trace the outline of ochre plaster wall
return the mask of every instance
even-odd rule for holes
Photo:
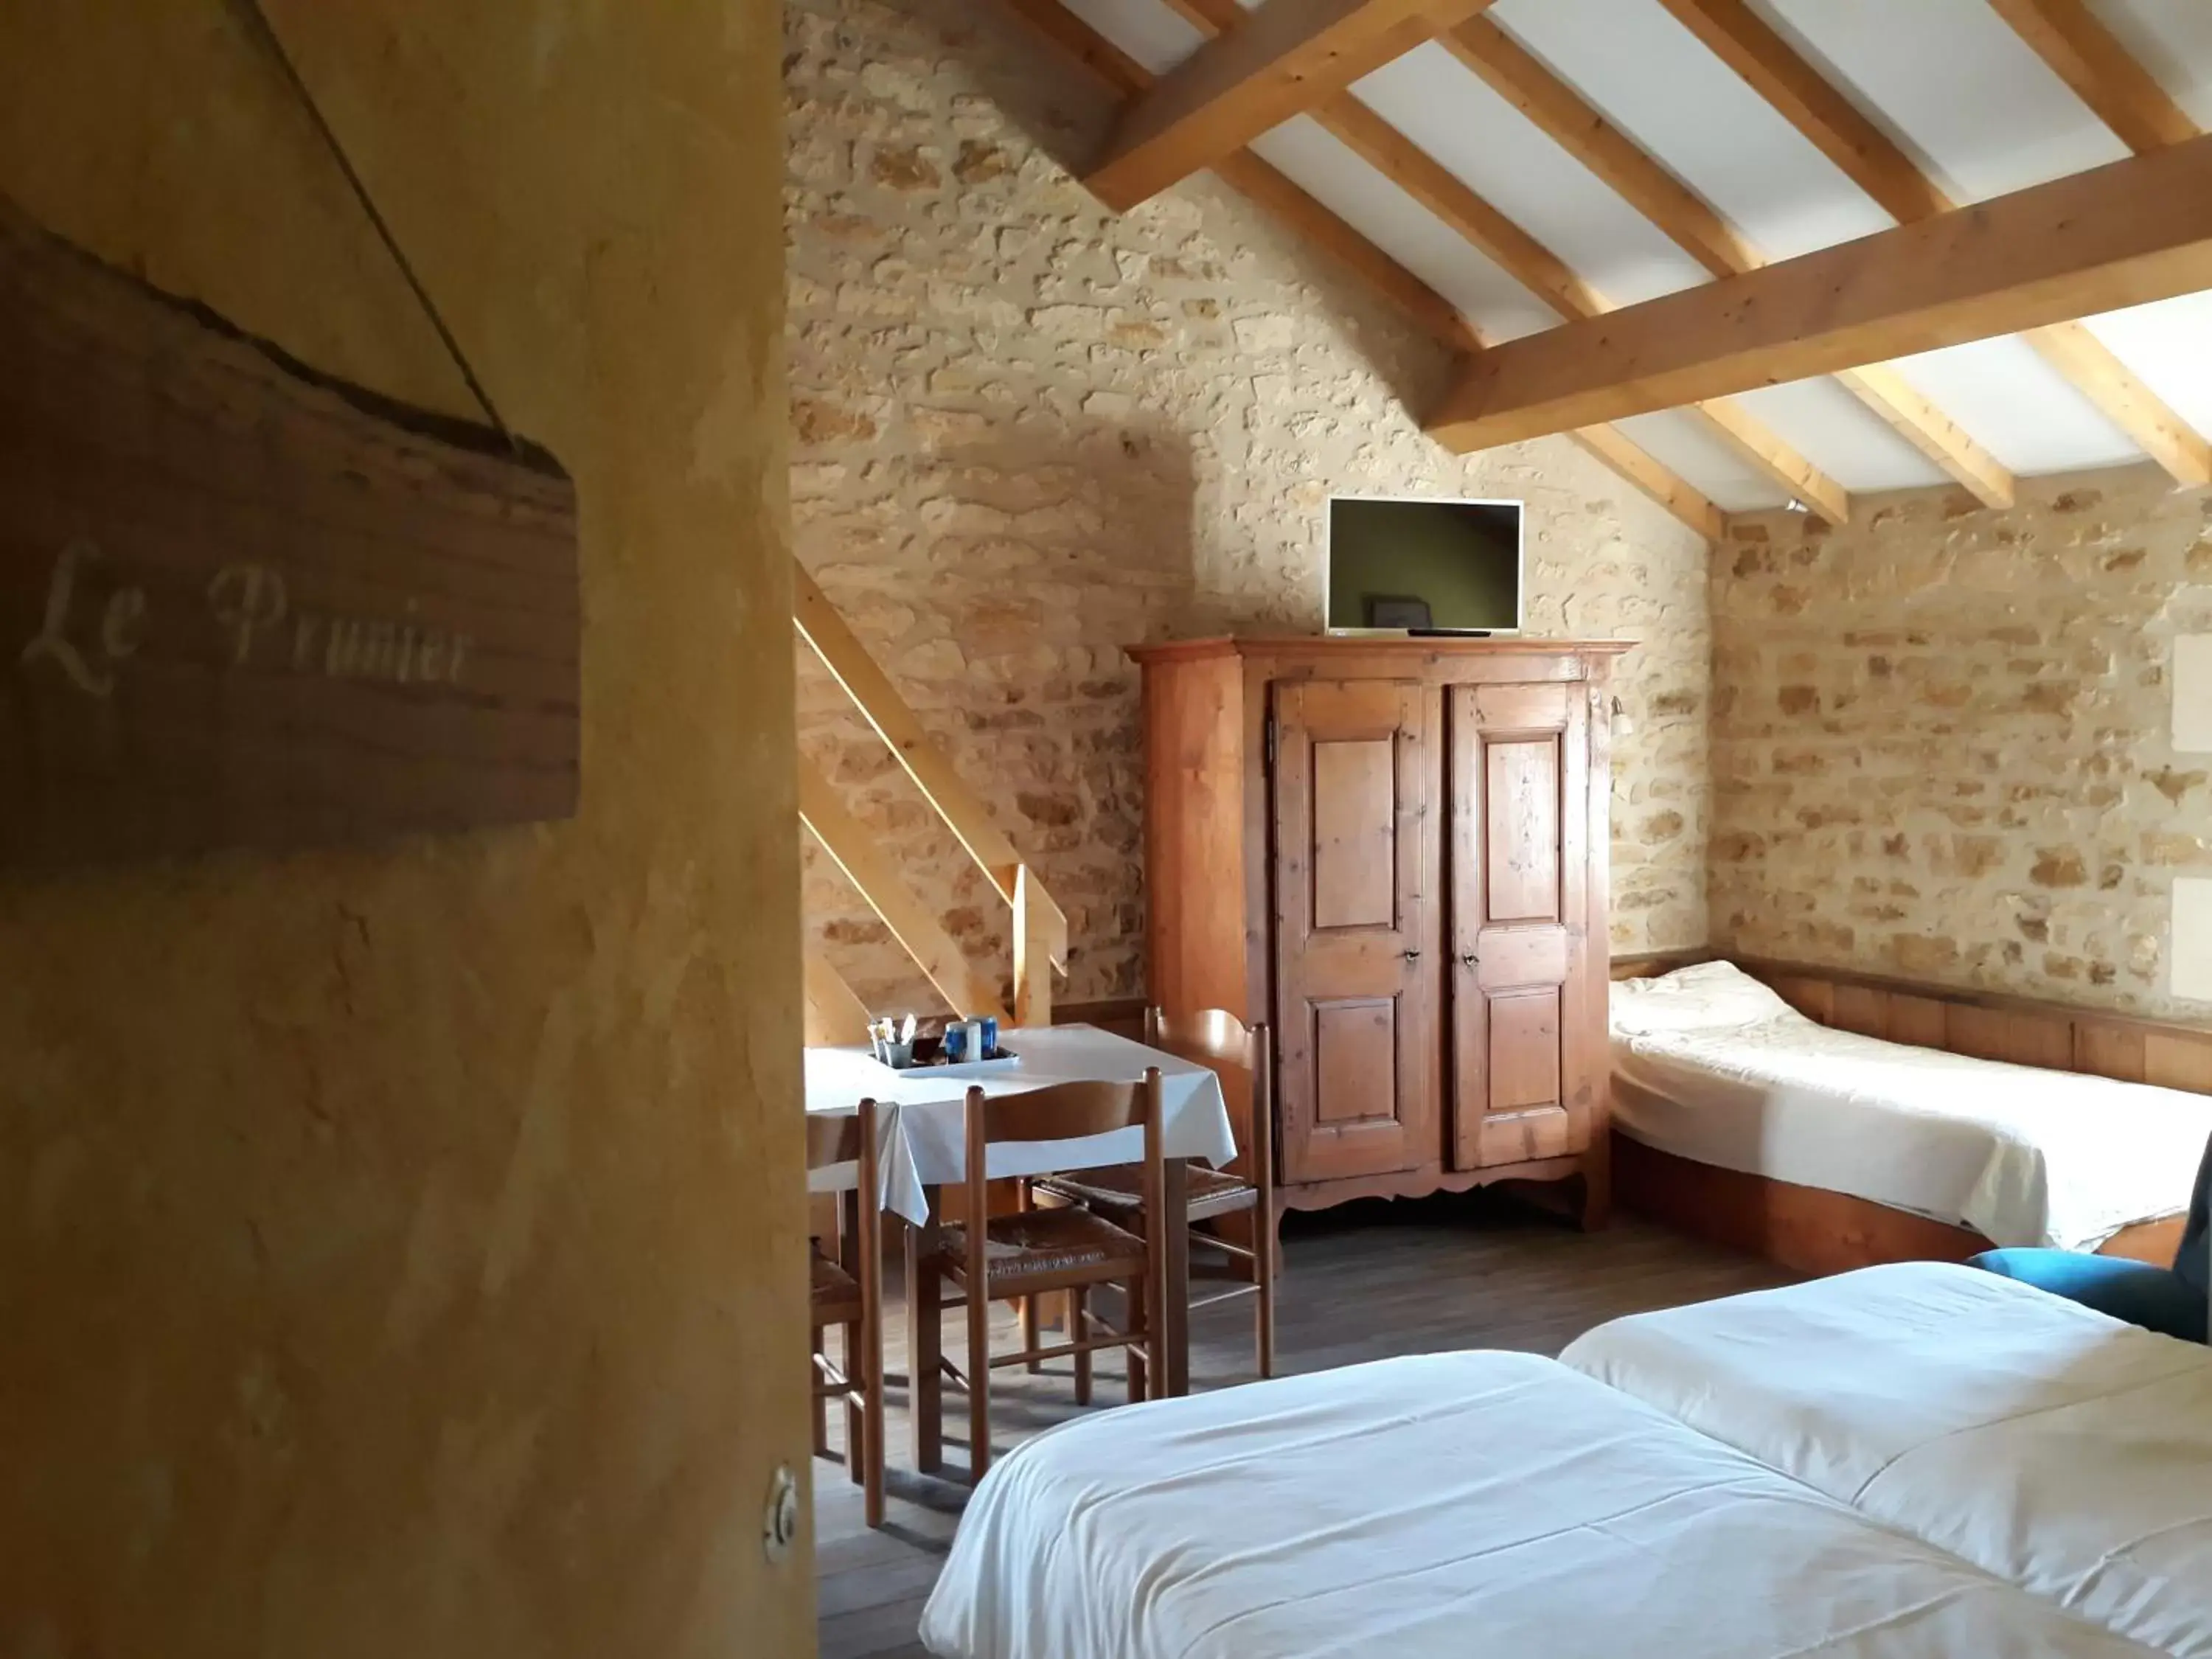
[[[2172,750],[2170,671],[2174,635],[2212,631],[2212,490],[2174,490],[2165,475],[2143,468],[2026,482],[2014,510],[1983,511],[1955,492],[1923,491],[1866,502],[1852,527],[1828,533],[1789,514],[1741,520],[1714,558],[1714,809],[1711,899],[1716,945],[1724,949],[2200,1020],[2210,1011],[2167,993],[2167,912],[2173,875],[2212,872],[2212,759]]]
[[[794,408],[793,531],[798,550],[1069,913],[1074,999],[1142,991],[1141,767],[1131,642],[1231,628],[1319,629],[1323,505],[1330,492],[1524,497],[1528,503],[1528,626],[1534,633],[1636,636],[1620,686],[1638,729],[1615,744],[1614,946],[1632,950],[1702,944],[1708,640],[1703,543],[1563,439],[1457,460],[1422,436],[1416,416],[1442,393],[1451,367],[1438,346],[1336,264],[1204,176],[1124,216],[1106,213],[1061,165],[1097,143],[1112,108],[1106,95],[1000,6],[956,0],[790,0],[787,209]],[[801,738],[980,964],[1006,971],[1007,911],[824,676],[803,674]],[[814,857],[805,892],[809,927],[864,996],[882,1008],[933,1006],[896,946],[826,860]]]
[[[584,803],[574,823],[272,859],[235,855],[0,884],[0,1653],[461,1659],[507,1656],[775,1656],[812,1651],[805,1564],[764,1565],[761,1509],[774,1464],[804,1465],[794,836],[777,180],[780,16],[774,4],[415,6],[280,0],[271,15],[507,419],[561,455],[580,489],[585,623]],[[0,9],[0,186],[53,228],[337,372],[420,404],[475,411],[278,74],[222,0],[77,0]]]

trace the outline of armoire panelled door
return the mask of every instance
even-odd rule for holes
[[[1286,681],[1274,687],[1273,808],[1280,1161],[1286,1181],[1307,1182],[1405,1171],[1438,1162],[1442,1056],[1437,1018],[1442,805],[1441,694],[1437,688],[1407,681]]]
[[[1599,1045],[1575,1028],[1587,1013],[1589,754],[1585,687],[1577,683],[1460,685],[1449,689],[1454,865],[1451,874],[1453,983],[1453,1167],[1468,1170],[1578,1153],[1589,1146]]]

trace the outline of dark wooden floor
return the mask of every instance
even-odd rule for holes
[[[1480,1194],[1410,1203],[1361,1203],[1316,1216],[1292,1216],[1285,1227],[1286,1271],[1279,1285],[1279,1370],[1302,1373],[1404,1353],[1488,1347],[1553,1354],[1585,1329],[1622,1315],[1774,1285],[1795,1277],[1768,1263],[1727,1253],[1629,1218],[1591,1236],[1500,1199]],[[863,1523],[859,1492],[836,1462],[815,1462],[822,1659],[917,1659],[917,1621],[955,1528],[965,1487],[902,1472],[910,1457],[902,1391],[891,1395],[888,1525],[872,1533]],[[1073,1413],[1066,1376],[1049,1367],[1042,1377],[1003,1371],[993,1379],[994,1440],[999,1452]],[[1193,1388],[1229,1387],[1252,1378],[1250,1301],[1200,1310],[1193,1320]],[[950,1466],[964,1460],[964,1399],[948,1389],[945,1431]],[[903,1370],[903,1308],[888,1317],[889,1370]],[[1122,1383],[1118,1361],[1101,1358],[1101,1402],[1119,1402]],[[945,1351],[957,1357],[964,1337],[948,1321]],[[1012,1316],[1001,1316],[997,1332],[1012,1346]]]

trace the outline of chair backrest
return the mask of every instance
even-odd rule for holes
[[[876,1296],[882,1255],[880,1162],[877,1102],[864,1097],[852,1114],[823,1112],[807,1113],[807,1166],[810,1171],[846,1163],[858,1164],[856,1188],[840,1200],[841,1212],[849,1202],[854,1240],[860,1253],[859,1262],[847,1264],[863,1282],[868,1297]]]
[[[1272,1189],[1273,1176],[1272,1095],[1273,1062],[1272,1034],[1264,1022],[1249,1025],[1225,1010],[1212,1007],[1178,1016],[1156,1006],[1147,1006],[1145,1019],[1146,1044],[1218,1070],[1227,1064],[1249,1073],[1249,1104],[1248,1177],[1266,1189]]]
[[[875,1102],[864,1098],[855,1113],[812,1111],[806,1115],[806,1166],[809,1172],[837,1164],[860,1161],[872,1139]]]
[[[988,1149],[990,1144],[1074,1140],[1136,1126],[1143,1129],[1146,1238],[1153,1237],[1164,1180],[1161,1073],[1151,1067],[1139,1082],[1069,1082],[994,1097],[971,1085],[965,1097],[965,1164],[969,1253],[980,1267],[982,1235],[988,1227]]]
[[[981,1126],[987,1141],[998,1143],[1075,1139],[1146,1123],[1147,1112],[1156,1111],[1158,1072],[1149,1068],[1145,1080],[1124,1082],[1075,1081],[993,1097],[973,1086],[967,1093],[967,1112],[971,1127]]]
[[[1148,1006],[1146,1012],[1146,1043],[1200,1062],[1225,1061],[1249,1067],[1251,1062],[1251,1029],[1236,1016],[1220,1008],[1209,1008],[1186,1014],[1171,1014],[1158,1006]]]

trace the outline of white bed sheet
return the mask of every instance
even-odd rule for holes
[[[1977,1230],[1998,1245],[2093,1249],[2124,1227],[2186,1212],[2195,1171],[2212,1129],[2212,1097],[1923,1049],[1824,1027],[1778,1003],[1752,1022],[1638,1030],[1622,1023],[1623,988],[1617,987],[1612,1065],[1613,1123],[1626,1133],[1661,1151],[1729,1170],[1843,1193]]]
[[[1908,1263],[1613,1322],[1571,1344],[1563,1362],[1892,1526],[2113,1631],[2185,1659],[2212,1659],[2212,1350],[2146,1332],[2017,1282],[1952,1264]]]
[[[1627,1652],[1687,1659],[2142,1654],[2142,1650],[1894,1531],[1555,1363],[1519,1354],[1463,1353],[1393,1360],[1102,1413],[1042,1435],[994,1466],[971,1500],[921,1627],[926,1646],[949,1659],[1307,1659],[1352,1655],[1401,1659],[1617,1659]]]

